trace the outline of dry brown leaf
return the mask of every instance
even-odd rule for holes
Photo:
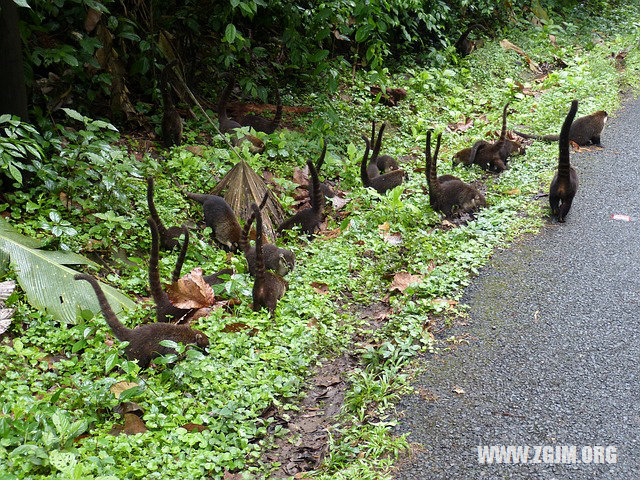
[[[549,35],[549,39],[551,43],[554,47],[558,48],[558,45],[556,40],[556,36],[551,34]]]
[[[242,322],[235,322],[226,325],[221,332],[228,333],[236,333],[244,331],[249,329],[248,335],[252,336],[258,333],[257,329],[246,324]]]
[[[132,413],[126,413],[124,416],[124,425],[121,433],[129,435],[134,435],[140,433],[146,433],[147,429],[142,419],[136,415]]]
[[[204,152],[204,148],[202,146],[196,145],[190,145],[185,147],[186,149],[187,150],[195,155],[199,156],[203,156]]]
[[[386,222],[378,226],[378,230],[382,232],[389,232],[390,226],[388,222]]]
[[[412,284],[416,283],[420,283],[423,279],[423,275],[415,274],[410,274],[406,272],[397,272],[394,276],[391,284],[389,288],[390,291],[397,290],[403,292]]]
[[[432,304],[435,305],[444,305],[449,307],[453,307],[457,305],[458,303],[456,300],[440,298],[436,298],[432,300]]]
[[[208,429],[206,426],[198,424],[189,423],[182,426],[182,428],[183,428],[189,432],[193,432],[194,431],[198,432],[202,432]]]
[[[507,40],[504,39],[500,41],[500,45],[506,50],[512,50],[524,57],[527,62],[530,69],[531,70],[536,73],[540,73],[540,69],[538,64],[534,61],[519,47]]]
[[[192,272],[184,276],[174,283],[167,287],[167,293],[172,304],[177,307],[182,309],[197,308],[195,309],[209,307],[215,304],[215,296],[212,288],[204,281],[201,268],[195,268]]]
[[[350,199],[340,197],[336,195],[335,196],[331,198],[332,205],[334,210],[340,210],[346,206],[350,201]]]
[[[327,284],[319,282],[311,282],[310,285],[317,293],[322,294],[324,295],[329,293],[329,289]]]
[[[403,241],[401,233],[391,233],[382,237],[385,242],[395,246],[402,245]]]
[[[304,167],[304,169],[300,169],[299,167],[295,167],[293,173],[293,182],[301,186],[307,186],[309,182],[309,176],[308,167]]]
[[[134,382],[129,382],[124,381],[113,384],[110,388],[110,390],[114,395],[117,400],[123,392],[130,389],[138,386],[138,384]]]
[[[114,408],[114,411],[119,414],[122,415],[129,413],[135,413],[138,415],[142,415],[144,412],[141,406],[134,402],[126,401],[119,404],[119,405]]]
[[[464,389],[458,386],[454,386],[452,389],[453,392],[460,395],[466,394],[465,393]]]
[[[519,188],[515,188],[515,189],[508,190],[504,192],[507,195],[517,195],[521,194],[521,190]]]
[[[473,118],[469,117],[466,117],[461,120],[457,122],[448,124],[447,129],[451,132],[465,132],[473,126],[474,122]]]

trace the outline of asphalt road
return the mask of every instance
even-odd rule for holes
[[[565,225],[551,224],[538,235],[522,239],[511,248],[497,254],[465,293],[465,302],[471,306],[469,325],[454,328],[453,335],[469,334],[470,344],[427,359],[427,373],[416,382],[419,393],[404,398],[399,407],[401,418],[398,433],[410,432],[409,440],[422,445],[413,456],[402,463],[395,474],[396,480],[477,479],[640,479],[640,239],[640,101],[632,100],[607,123],[602,141],[605,148],[598,152],[571,154],[580,178],[580,187]],[[478,462],[478,445],[530,445],[529,461],[535,457],[534,446],[576,446],[576,461],[583,461],[582,446],[615,446],[617,463],[533,464],[488,465]],[[612,214],[630,215],[632,222],[613,220]],[[454,386],[465,390],[463,394],[453,393]],[[546,460],[555,461],[555,450]],[[587,448],[584,461],[589,460]]]

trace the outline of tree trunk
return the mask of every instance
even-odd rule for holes
[[[0,114],[8,113],[19,116],[23,120],[28,120],[27,97],[22,60],[21,41],[18,25],[18,9],[13,0],[0,0],[0,73]]]

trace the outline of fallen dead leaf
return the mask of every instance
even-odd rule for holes
[[[517,195],[521,194],[521,190],[519,188],[515,188],[515,189],[508,190],[504,192],[507,195]]]
[[[167,287],[167,293],[172,304],[177,307],[182,309],[197,308],[195,309],[209,307],[215,304],[215,296],[212,288],[204,281],[201,268],[195,268],[192,272],[184,276],[174,283]]]
[[[473,118],[469,117],[466,117],[461,120],[457,122],[448,124],[447,128],[451,133],[460,132],[465,132],[473,126],[474,122]]]
[[[392,234],[385,235],[384,234],[383,239],[385,242],[395,246],[401,245],[403,242],[401,233],[390,233]]]
[[[389,232],[390,226],[391,225],[387,222],[384,223],[378,226],[378,230],[382,232]]]
[[[394,276],[391,284],[389,288],[390,291],[397,290],[403,292],[412,284],[416,283],[420,283],[423,279],[423,275],[415,274],[410,274],[406,272],[397,272]]]
[[[203,146],[195,145],[185,146],[186,150],[187,150],[195,155],[199,156],[203,156],[204,150]]]
[[[341,229],[339,228],[335,228],[337,229],[324,231],[322,237],[328,239],[333,239],[337,238],[340,234],[341,233]]]
[[[340,197],[336,195],[330,199],[334,210],[340,210],[346,206],[350,201],[350,199]]]
[[[538,64],[534,61],[519,47],[512,43],[506,39],[504,39],[499,42],[503,49],[508,50],[512,50],[524,57],[527,62],[530,69],[535,73],[540,73],[540,69]]]
[[[208,429],[206,426],[197,424],[189,423],[182,426],[182,428],[183,428],[189,432],[194,432],[192,431],[200,432],[204,431]]]
[[[244,331],[249,329],[248,335],[252,336],[258,333],[257,329],[246,324],[242,322],[236,322],[228,324],[223,328],[222,332],[227,333],[236,333]]]
[[[124,416],[124,425],[122,433],[129,435],[134,435],[139,433],[143,433],[147,431],[145,424],[141,418],[136,415],[132,413],[126,413]]]
[[[300,169],[299,167],[295,167],[293,173],[293,182],[301,186],[307,186],[309,182],[309,178],[308,167],[304,167],[304,169]]]
[[[325,295],[329,293],[329,289],[327,284],[319,282],[311,282],[310,285],[317,293]]]
[[[124,381],[113,384],[110,388],[110,390],[114,395],[117,400],[123,392],[130,389],[138,386],[138,384],[134,382],[129,382]]]
[[[452,389],[453,392],[460,395],[466,394],[465,393],[464,389],[458,386],[454,386]]]
[[[550,42],[554,47],[558,48],[558,45],[556,40],[556,36],[552,34],[550,34],[549,37]]]

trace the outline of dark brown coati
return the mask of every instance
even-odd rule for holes
[[[559,138],[559,146],[558,169],[550,185],[549,200],[552,214],[557,216],[558,222],[565,222],[565,218],[571,207],[573,199],[577,191],[578,185],[578,178],[577,173],[570,163],[569,142],[573,119],[574,119],[578,108],[578,100],[573,100],[569,111],[562,126]]]
[[[151,177],[147,177],[147,198],[149,211],[152,218],[157,226],[160,237],[160,246],[162,249],[171,250],[179,245],[179,237],[183,231],[182,227],[174,226],[167,229],[162,222],[156,209],[154,201],[154,179]]]
[[[158,266],[159,260],[159,238],[157,226],[150,216],[148,222],[150,228],[152,240],[149,264],[149,281],[150,289],[156,308],[156,315],[158,322],[177,322],[188,319],[193,310],[190,309],[182,309],[174,306],[169,299],[168,295],[162,288]],[[185,241],[171,279],[176,282],[179,277],[180,273],[188,245],[187,239],[188,231],[185,235]]]
[[[486,202],[484,196],[477,189],[470,185],[465,183],[456,177],[448,175],[441,180],[437,177],[437,158],[439,151],[441,139],[441,134],[438,135],[435,151],[433,157],[431,155],[431,131],[427,131],[427,143],[425,151],[425,170],[427,174],[427,181],[429,188],[429,193],[430,205],[434,210],[442,212],[447,216],[451,216],[455,213],[470,213],[478,208],[486,206]]]
[[[381,147],[383,133],[386,127],[386,123],[383,123],[379,130],[377,140],[373,149],[372,156],[369,163],[375,162],[381,174],[400,169],[399,168],[396,159],[389,155],[384,155],[380,156],[379,154]],[[373,122],[373,130],[375,133],[375,122]],[[373,145],[373,136],[372,134],[371,144]],[[370,174],[368,178],[372,178]]]
[[[336,196],[336,195],[332,188],[328,184],[324,182],[320,182],[319,186],[324,198],[332,198]],[[316,164],[316,172],[320,172],[325,160],[325,155],[321,155],[319,159]],[[312,185],[307,184],[307,190],[309,191],[309,195],[311,198]]]
[[[179,146],[181,142],[183,127],[182,119],[177,111],[172,97],[171,86],[168,80],[168,74],[177,62],[177,60],[174,60],[166,65],[161,75],[161,90],[163,101],[162,136],[165,146],[168,148],[172,146]]]
[[[395,170],[378,176],[374,178],[370,178],[367,173],[367,167],[370,148],[370,140],[363,135],[361,138],[365,141],[366,148],[365,153],[361,162],[361,179],[365,187],[373,187],[380,195],[402,184],[404,174],[404,170]]]
[[[278,232],[289,229],[296,225],[300,225],[301,231],[309,235],[313,235],[319,227],[323,220],[324,196],[321,190],[318,174],[312,160],[308,159],[307,162],[311,178],[308,188],[311,193],[311,207],[302,210],[283,222],[278,228]],[[323,163],[327,148],[327,143],[325,138],[323,141],[323,149],[320,156],[319,165]]]
[[[280,248],[273,244],[263,244],[263,252],[265,268],[277,272],[280,276],[284,276],[295,267],[295,257],[292,252],[284,248]],[[241,249],[244,253],[248,266],[248,270],[251,276],[255,276],[256,268],[256,248],[250,245],[249,235],[250,229],[255,217],[252,212],[243,229],[240,244]],[[266,192],[264,197],[259,207],[261,211],[268,199],[269,192]]]
[[[232,133],[235,129],[241,128],[241,124],[231,119],[227,116],[226,105],[230,95],[235,85],[235,78],[232,74],[228,73],[224,75],[228,82],[221,94],[218,103],[219,130],[223,133]]]
[[[275,116],[271,121],[261,116],[252,114],[248,114],[241,117],[239,123],[243,126],[247,126],[252,128],[257,131],[263,132],[267,134],[272,134],[278,127],[282,118],[282,104],[279,92],[276,86],[275,92],[277,104]]]
[[[452,161],[452,166],[454,167],[460,163],[466,166],[471,165],[471,157],[470,157],[473,147],[468,147],[459,151],[453,156]],[[478,145],[477,152],[481,150],[485,146],[491,143],[482,140],[483,144]]]
[[[251,207],[256,220],[256,227],[255,266],[256,264],[255,278],[252,292],[253,304],[253,310],[258,311],[265,307],[271,314],[275,311],[278,301],[286,292],[288,284],[281,276],[265,269],[263,246],[263,229],[262,216],[259,207],[254,203]]]
[[[225,268],[211,275],[203,276],[204,281],[211,286],[220,284],[225,283],[225,279],[221,278],[221,276],[226,275],[233,275],[233,269]]]
[[[203,205],[205,223],[212,229],[212,238],[214,242],[226,251],[237,251],[239,244],[242,230],[231,207],[222,197],[214,195],[208,195],[186,192],[187,196]]]
[[[378,168],[377,159],[372,155],[371,159],[369,160],[366,168],[367,170],[368,179],[372,179],[380,175],[380,169]],[[376,124],[374,119],[372,122],[372,127],[370,141],[370,145],[375,145],[375,140]]]
[[[488,144],[483,140],[477,141],[473,146],[469,155],[469,163],[474,163],[479,165],[484,169],[488,169],[492,171],[500,173],[506,169],[506,164],[510,155],[515,151],[520,151],[520,145],[516,142],[506,138],[506,123],[509,101],[503,109],[501,134],[498,141]]]
[[[456,42],[455,44],[455,48],[459,55],[463,57],[468,55],[475,49],[477,42],[468,39],[469,34],[474,30],[479,28],[484,30],[484,27],[479,24],[476,23],[469,25]]]
[[[579,118],[574,121],[570,128],[569,135],[569,141],[577,144],[580,146],[585,146],[591,144],[601,147],[601,137],[602,131],[608,119],[608,115],[606,111],[601,110]],[[514,133],[524,138],[547,141],[559,141],[559,135],[542,135],[544,136],[526,134],[514,130]]]
[[[187,325],[177,325],[165,323],[150,323],[139,326],[133,329],[128,328],[120,322],[111,308],[98,282],[93,276],[85,274],[76,274],[73,279],[88,281],[93,288],[98,300],[102,313],[116,338],[121,341],[130,342],[125,348],[126,357],[131,361],[137,360],[140,367],[146,369],[153,358],[163,355],[176,353],[174,349],[160,345],[163,340],[169,340],[187,345],[194,344],[201,348],[209,347],[208,337],[202,332],[191,328]]]

